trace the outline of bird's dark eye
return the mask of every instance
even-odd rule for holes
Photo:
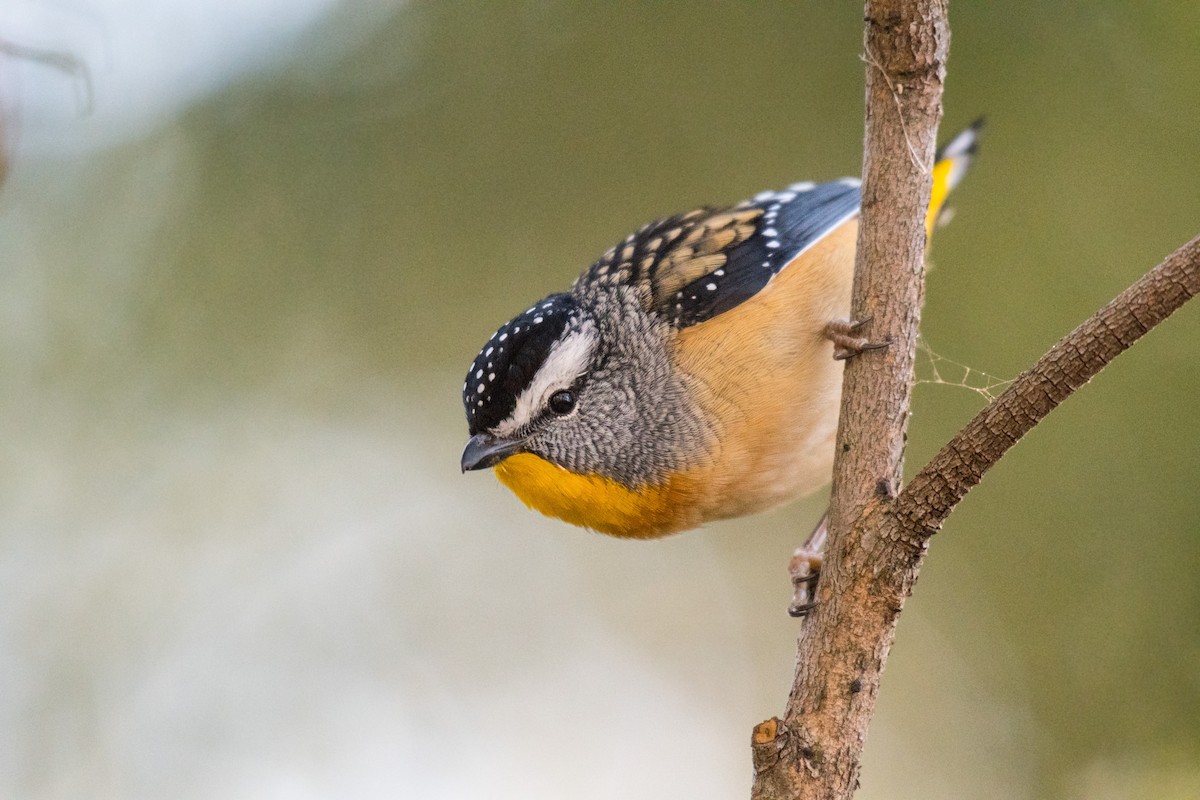
[[[549,409],[555,414],[560,416],[568,414],[574,409],[576,402],[576,398],[574,392],[567,390],[561,390],[556,392],[549,398],[548,405]]]

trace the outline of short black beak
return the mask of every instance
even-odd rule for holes
[[[471,437],[462,453],[461,466],[463,472],[491,467],[513,454],[520,451],[522,446],[522,442],[502,439],[488,433],[480,433]]]

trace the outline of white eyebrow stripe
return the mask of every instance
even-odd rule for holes
[[[492,429],[493,433],[501,437],[510,435],[536,418],[551,394],[558,390],[570,387],[586,370],[598,340],[598,335],[594,326],[590,324],[554,343],[547,357],[528,385],[518,397],[512,413]]]

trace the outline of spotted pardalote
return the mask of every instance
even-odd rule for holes
[[[860,197],[857,178],[823,183],[796,183],[725,208],[702,208],[650,222],[607,251],[564,292],[545,297],[502,326],[485,344],[468,371],[462,394],[470,437],[461,461],[463,471],[493,467],[499,479],[532,508],[577,525],[622,537],[655,537],[771,507],[814,491],[829,482],[842,376],[834,349],[866,345],[848,319]],[[956,136],[939,154],[927,224],[930,230],[974,154],[979,123]]]

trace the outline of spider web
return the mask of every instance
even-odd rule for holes
[[[987,403],[992,402],[1014,379],[1000,378],[952,360],[936,353],[929,345],[924,337],[920,337],[917,344],[916,383],[952,386],[969,390],[979,395]]]

